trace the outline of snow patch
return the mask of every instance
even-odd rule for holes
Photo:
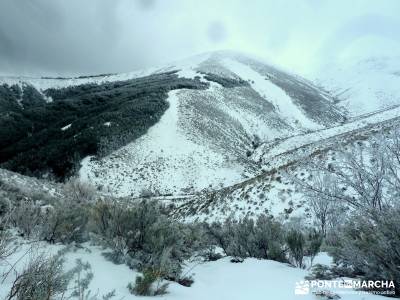
[[[62,131],[65,131],[71,128],[72,124],[69,124],[61,128]]]
[[[233,72],[238,75],[243,79],[249,81],[253,89],[259,93],[262,97],[271,102],[278,112],[283,116],[286,121],[294,127],[298,127],[301,126],[308,129],[319,129],[323,127],[306,117],[299,107],[293,103],[292,99],[286,94],[286,92],[258,73],[248,66],[235,60],[229,59],[224,59],[223,62],[226,67]]]

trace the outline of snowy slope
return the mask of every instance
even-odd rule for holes
[[[0,198],[2,195],[3,190],[8,191],[14,191],[22,196],[29,195],[38,195],[43,194],[51,196],[55,196],[61,199],[65,197],[64,193],[63,193],[61,184],[56,183],[45,180],[26,176],[0,168]]]
[[[281,154],[292,151],[298,148],[311,144],[323,141],[330,138],[346,133],[356,131],[369,125],[378,124],[385,121],[395,119],[400,116],[400,107],[396,107],[394,108],[385,110],[375,113],[370,114],[362,118],[358,118],[351,122],[346,123],[342,125],[335,126],[309,133],[290,137],[276,142],[272,144],[263,144],[258,148],[253,156],[254,160],[266,163]],[[276,165],[276,160],[274,162]]]
[[[247,259],[242,263],[231,263],[229,257],[213,262],[207,262],[203,263],[193,262],[187,265],[188,274],[193,274],[194,284],[190,287],[185,287],[171,281],[166,295],[157,296],[157,299],[174,300],[244,300],[248,299],[255,300],[271,299],[290,300],[298,299],[309,300],[316,299],[312,292],[317,291],[317,288],[312,288],[306,295],[295,295],[296,283],[300,283],[308,273],[306,270],[292,267],[283,263],[267,260]],[[67,271],[74,266],[76,259],[81,259],[84,263],[88,262],[91,266],[93,278],[89,285],[92,295],[98,294],[99,298],[115,289],[115,299],[133,300],[138,299],[148,299],[148,297],[140,297],[130,294],[127,287],[128,283],[133,282],[139,273],[130,269],[125,265],[116,265],[102,257],[103,248],[86,245],[84,247],[67,252],[64,267]],[[9,266],[15,264],[15,269],[21,270],[30,257],[29,249],[32,244],[20,245],[18,252],[7,258],[8,264],[0,264],[0,273],[6,272]],[[372,300],[387,299],[379,296],[365,295],[350,289],[335,289],[331,288],[330,291],[338,294],[345,300]],[[53,254],[64,247],[60,245],[51,245],[43,243],[37,243],[33,245],[36,251]],[[11,272],[2,283],[0,291],[0,299],[5,298],[14,277],[14,272]],[[315,263],[330,264],[329,257],[322,253],[315,258]]]
[[[183,89],[169,93],[168,101],[170,106],[159,122],[155,125],[142,137],[102,159],[87,158],[82,162],[81,177],[94,183],[105,191],[121,196],[138,196],[144,191],[157,195],[194,193],[205,189],[215,189],[231,185],[255,174],[257,166],[249,157],[257,140],[269,141],[325,128],[329,124],[342,122],[344,118],[342,112],[333,104],[334,100],[307,81],[236,53],[226,52],[218,52],[200,56],[162,68],[163,71],[179,69],[178,76],[189,78],[199,77],[204,82],[210,84],[207,90],[189,90]]]
[[[256,91],[263,97],[271,101],[272,104],[281,115],[286,122],[293,126],[299,124],[308,129],[314,130],[322,128],[322,126],[307,118],[299,107],[295,104],[290,96],[286,94],[286,92],[278,86],[267,80],[259,73],[251,68],[251,67],[238,61],[230,59],[226,59],[224,62],[228,69],[229,69],[239,76],[250,79],[252,88]]]
[[[370,113],[374,111],[391,107],[391,106],[400,105],[400,56],[373,56],[369,57],[359,58],[352,57],[343,61],[333,63],[326,65],[318,75],[317,83],[333,93],[333,95],[340,100],[340,105],[348,109],[352,116]]]
[[[140,188],[154,192],[160,190],[165,193],[184,187],[199,187],[203,188],[213,183],[220,183],[228,185],[233,183],[241,178],[240,174],[244,172],[244,167],[232,158],[227,157],[220,152],[210,149],[206,146],[188,139],[179,127],[178,104],[178,92],[171,92],[168,100],[170,106],[159,122],[149,130],[147,134],[130,144],[115,152],[101,161],[93,160],[89,157],[82,162],[81,177],[98,185],[106,184],[111,185],[112,192],[125,196],[135,192],[140,192]],[[98,173],[99,177],[92,175]],[[226,163],[231,160],[231,164]]]
[[[339,156],[338,151],[348,149],[348,147],[368,147],[368,140],[377,134],[391,131],[400,125],[400,108],[397,107],[364,117],[345,124],[305,134],[290,137],[261,145],[254,153],[252,157],[258,164],[260,171],[259,175],[236,184],[225,188],[175,200],[176,208],[175,217],[188,221],[204,220],[210,222],[217,220],[222,220],[230,216],[240,219],[246,216],[253,217],[266,213],[284,219],[293,218],[300,218],[305,224],[313,221],[309,212],[308,203],[297,189],[293,182],[293,178],[306,181],[310,179],[310,172],[304,163],[309,159],[317,159],[334,165],[338,160]]]

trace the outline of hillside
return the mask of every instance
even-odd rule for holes
[[[137,196],[142,193],[156,195],[193,193],[206,189],[214,189],[233,184],[257,173],[257,166],[249,157],[261,141],[269,141],[323,128],[329,124],[343,122],[345,118],[342,112],[335,107],[334,99],[329,98],[325,92],[319,90],[308,81],[241,55],[228,52],[216,52],[179,63],[166,69],[179,69],[178,74],[184,78],[194,78],[199,77],[201,82],[209,85],[208,89],[196,90],[185,89],[169,93],[169,108],[156,125],[150,128],[147,134],[103,159],[87,158],[84,162],[80,173],[82,177],[103,187],[106,192],[110,191],[122,196],[130,195]]]
[[[156,123],[168,106],[166,99],[170,90],[184,88],[206,88],[206,84],[201,83],[197,80],[179,79],[175,72],[167,72],[129,80],[98,83],[86,83],[60,88],[48,88],[42,91],[29,82],[22,81],[18,83],[14,82],[0,86],[0,163],[2,167],[28,175],[46,176],[60,180],[65,179],[75,173],[81,159],[89,155],[105,155],[144,134],[150,126]]]
[[[400,108],[395,108],[364,117],[352,122],[302,135],[294,136],[271,143],[266,143],[259,146],[252,157],[258,164],[261,171],[259,175],[231,186],[219,190],[206,192],[195,195],[173,200],[176,205],[175,217],[186,220],[205,220],[210,222],[227,218],[231,216],[240,219],[247,217],[254,217],[266,213],[284,219],[300,217],[305,222],[312,222],[311,215],[307,213],[310,209],[310,204],[306,202],[302,193],[294,183],[294,179],[312,183],[312,177],[308,163],[312,160],[331,164],[334,169],[336,164],[340,164],[340,153],[353,148],[366,149],[370,148],[370,141],[379,134],[391,132],[400,126]]]
[[[167,66],[133,73],[72,78],[3,78],[0,91],[1,127],[0,163],[2,167],[28,175],[64,180],[78,171],[82,178],[88,180],[104,191],[122,196],[146,194],[185,194],[227,186],[257,174],[257,165],[249,158],[260,142],[267,142],[324,128],[328,125],[345,122],[345,114],[334,105],[335,100],[306,80],[243,55],[231,52],[216,52],[202,55]]]

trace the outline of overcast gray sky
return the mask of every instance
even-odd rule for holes
[[[0,73],[18,75],[57,75],[88,74],[129,71],[165,63],[203,52],[221,49],[232,49],[256,55],[301,73],[310,73],[329,60],[341,59],[359,52],[386,54],[400,53],[400,0],[205,0],[0,0]]]

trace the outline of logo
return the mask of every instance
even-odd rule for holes
[[[342,280],[305,280],[299,281],[295,283],[295,295],[307,295],[311,293],[311,292],[316,295],[326,295],[331,294],[330,289],[334,289],[336,293],[345,294],[366,294],[389,295],[395,295],[395,286],[394,281],[386,280],[388,281],[380,280],[375,281],[371,280]],[[331,299],[335,299],[334,297]]]
[[[298,281],[300,282],[296,282],[295,291],[295,295],[305,295],[309,294],[310,290],[310,285],[309,281]]]

